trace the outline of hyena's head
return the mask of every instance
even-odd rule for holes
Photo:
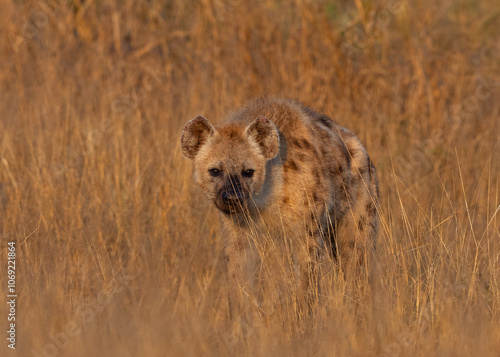
[[[279,135],[273,123],[263,116],[259,117],[246,127],[234,124],[230,124],[216,128],[209,123],[204,117],[199,116],[186,124],[181,137],[181,148],[184,156],[194,161],[195,177],[196,181],[206,194],[214,203],[219,210],[226,214],[237,214],[252,208],[253,199],[262,190],[266,176],[266,162],[275,157],[279,151]]]

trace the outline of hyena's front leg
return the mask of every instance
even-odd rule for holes
[[[255,297],[255,276],[259,262],[259,257],[249,240],[241,240],[245,237],[233,237],[226,240],[224,251],[225,254],[228,290],[228,297],[230,317],[233,321],[245,315],[251,308],[254,303]]]
[[[230,330],[228,335],[233,342],[237,345],[241,342],[247,340],[254,329],[260,324],[259,315],[259,300],[258,271],[260,260],[255,247],[250,243],[232,240],[225,245],[227,275],[228,297],[230,320]]]

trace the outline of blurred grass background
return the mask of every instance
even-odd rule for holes
[[[500,2],[483,0],[425,1],[327,0],[282,1],[200,0],[145,1],[3,0],[0,15],[0,207],[1,261],[5,262],[7,241],[17,241],[18,341],[16,356],[192,356],[196,355],[437,356],[497,355],[500,350],[500,212],[500,151]],[[326,303],[312,320],[292,327],[272,324],[264,318],[245,338],[235,339],[230,335],[218,218],[193,182],[191,163],[180,155],[179,138],[184,122],[200,114],[215,122],[254,96],[266,94],[295,98],[340,122],[360,137],[379,171],[381,194],[381,230],[379,235],[376,291],[360,296],[350,283],[333,276]],[[2,262],[0,279],[3,292],[7,285],[7,266]],[[7,305],[0,304],[1,325],[7,328]]]

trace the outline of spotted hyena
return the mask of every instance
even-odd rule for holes
[[[286,284],[294,286],[295,295],[308,294],[317,286],[312,282],[319,257],[326,251],[331,252],[344,272],[354,266],[364,266],[374,247],[378,223],[377,212],[378,191],[376,171],[363,145],[353,133],[339,125],[330,118],[289,99],[259,98],[232,114],[220,126],[214,126],[206,119],[200,116],[188,122],[182,132],[181,147],[183,155],[194,161],[195,180],[220,213],[229,284],[231,308],[242,308],[245,302],[259,297],[251,294],[254,287],[275,282],[271,289],[278,296]]]

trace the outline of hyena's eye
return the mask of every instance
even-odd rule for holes
[[[221,174],[221,170],[214,168],[210,169],[209,168],[209,172],[212,177],[216,177],[220,175]]]
[[[248,177],[249,178],[253,176],[254,172],[254,170],[252,169],[247,169],[249,170],[244,170],[242,173],[242,174],[244,177]]]

